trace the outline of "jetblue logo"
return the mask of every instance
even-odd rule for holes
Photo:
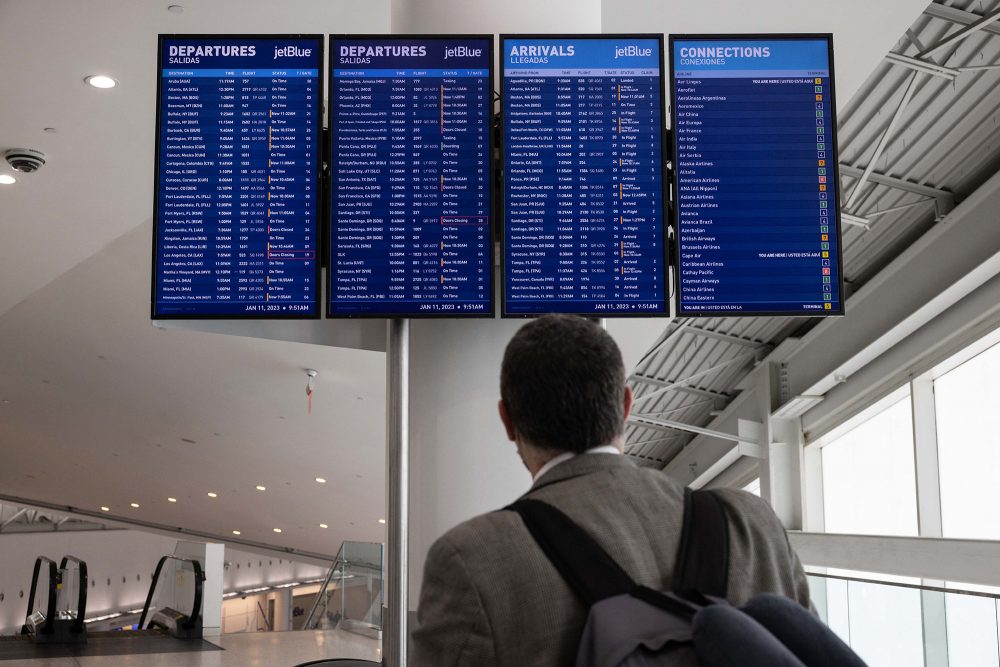
[[[621,47],[615,46],[615,59],[622,57],[645,57],[652,56],[653,48],[642,48],[635,45],[628,45],[630,46]]]
[[[294,46],[275,47],[274,54],[274,58],[276,59],[284,57],[310,57],[313,49],[304,49],[293,45]]]
[[[449,58],[459,58],[480,57],[483,53],[483,49],[477,49],[466,46],[449,47],[445,49],[445,61]]]

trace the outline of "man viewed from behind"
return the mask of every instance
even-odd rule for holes
[[[593,322],[573,316],[552,315],[536,319],[522,327],[507,346],[501,369],[499,414],[508,435],[534,481],[525,497],[543,501],[562,511],[589,534],[635,582],[657,590],[670,590],[678,552],[684,508],[684,488],[659,471],[637,466],[624,456],[624,426],[633,402],[619,348],[607,333]],[[573,664],[588,611],[540,549],[516,512],[498,511],[471,519],[449,531],[433,545],[427,557],[411,663],[417,667],[559,667]],[[750,494],[732,489],[717,492],[729,523],[729,600],[738,606],[762,591],[780,593],[809,606],[806,577],[779,521],[767,504]]]

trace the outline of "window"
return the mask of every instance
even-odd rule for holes
[[[881,401],[854,423],[849,423],[822,443],[823,513],[826,532],[864,534],[917,536],[918,527],[911,405],[907,386]]]
[[[760,497],[761,493],[760,488],[760,479],[759,476],[741,489]]]
[[[937,378],[934,385],[937,422],[937,433],[943,536],[950,538],[1000,539],[1000,345],[994,345]]]

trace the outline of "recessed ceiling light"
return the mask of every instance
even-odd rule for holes
[[[328,525],[324,523],[320,523],[319,526],[324,529],[328,528]]]
[[[92,75],[85,78],[85,82],[96,88],[105,89],[115,88],[119,82],[110,76],[104,75]]]
[[[102,506],[100,507],[101,511],[107,512],[110,511],[110,508],[106,506]]]
[[[137,503],[133,502],[129,505],[133,508],[138,508],[141,506]]]
[[[266,489],[266,487],[262,485],[257,485],[256,488],[256,490],[261,491],[265,491]]]
[[[274,527],[273,532],[278,533],[282,533],[282,529],[280,528],[275,528]]]
[[[326,483],[326,479],[321,477],[316,477],[315,480],[318,483],[322,484]]]
[[[215,498],[217,497],[217,493],[213,492],[208,492],[207,496],[211,498]]]
[[[387,524],[386,519],[379,518],[378,521],[381,524]]]
[[[232,533],[235,535],[241,535],[241,531],[237,530],[233,530]]]
[[[17,181],[14,177],[7,174],[0,174],[0,184],[6,185],[13,184]]]
[[[168,497],[167,500],[171,503],[176,503],[177,501],[177,499],[173,497]]]

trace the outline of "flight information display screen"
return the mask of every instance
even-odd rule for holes
[[[451,37],[397,36],[331,36],[331,126],[332,152],[332,222],[327,314],[332,317],[480,317],[493,315],[491,208],[492,138],[492,35]]]
[[[668,313],[665,239],[664,128],[664,100],[662,36],[604,35],[595,37],[501,36],[504,153],[504,204],[503,315],[514,317],[556,312],[604,316],[664,315]]]
[[[160,36],[157,128],[152,307],[153,318],[257,318],[318,317],[320,313],[318,249],[318,185],[321,124],[323,41],[322,36],[198,36]]]
[[[832,43],[828,35],[806,36],[671,36],[672,99],[676,181],[678,292],[678,316],[843,315],[838,172]]]

